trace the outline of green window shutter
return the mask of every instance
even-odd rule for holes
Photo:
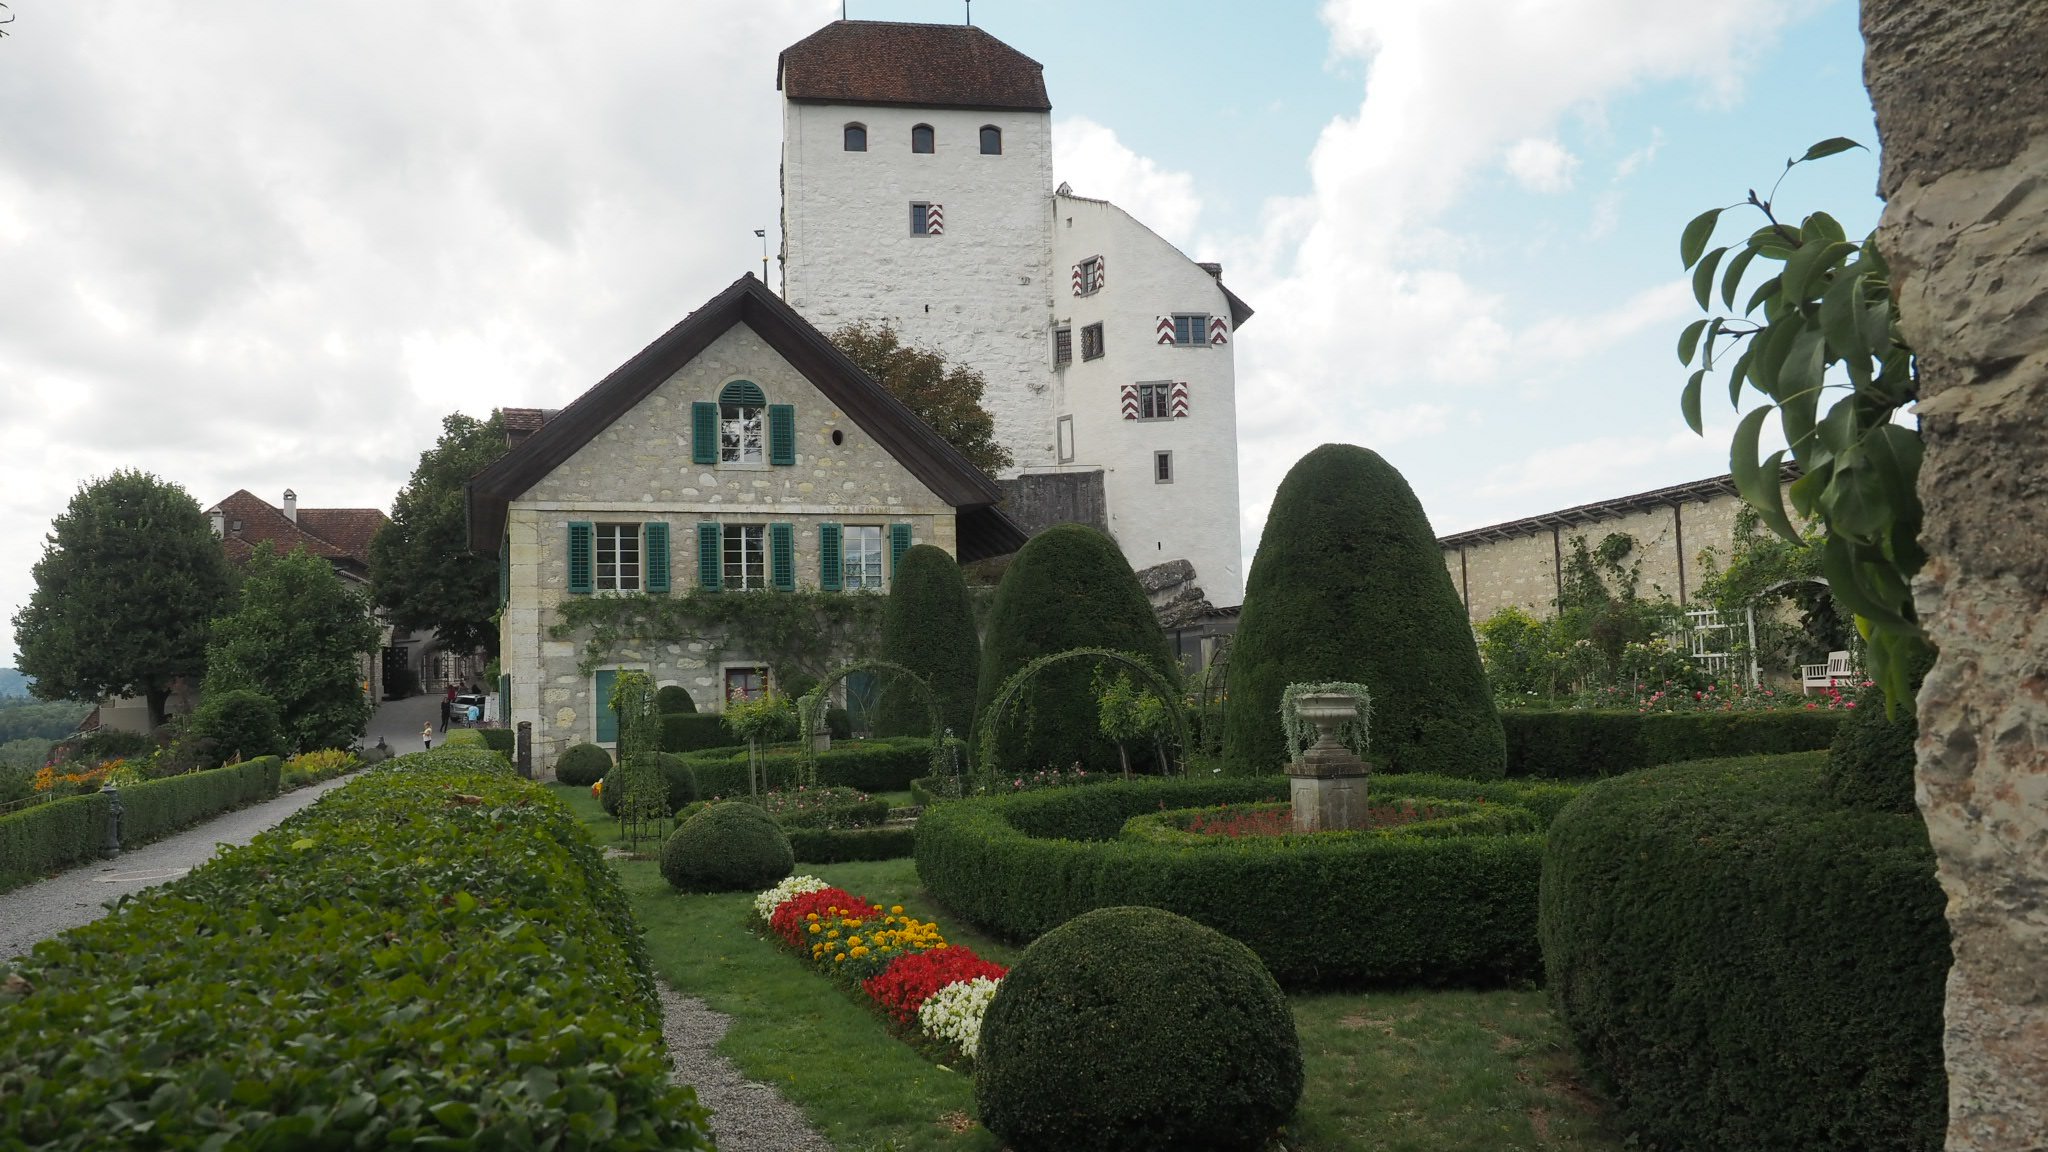
[[[785,404],[768,405],[770,465],[791,466],[796,463],[796,435],[794,406]]]
[[[645,556],[645,589],[651,593],[667,593],[671,591],[669,525],[665,522],[648,522],[643,525],[643,532]]]
[[[697,527],[699,570],[699,586],[706,591],[718,591],[721,586],[722,559],[720,525],[715,522],[700,522]]]
[[[594,525],[590,522],[571,522],[568,526],[569,532],[568,555],[568,591],[573,594],[591,594],[594,590]]]
[[[824,591],[840,591],[843,587],[843,552],[841,524],[833,523],[819,524],[820,588]]]
[[[891,524],[889,529],[890,545],[890,564],[889,576],[892,582],[903,555],[912,546],[912,525],[907,523]]]
[[[700,401],[692,403],[692,461],[697,464],[716,464],[719,460],[718,430],[719,412],[717,403]]]
[[[499,680],[499,724],[506,727],[512,727],[511,714],[512,701],[511,688],[511,676],[502,674]]]
[[[499,587],[501,608],[509,604],[510,572],[510,558],[509,535],[501,539],[501,547],[499,559]]]
[[[611,700],[619,672],[614,669],[604,669],[595,672],[594,683],[596,698],[592,709],[596,719],[596,742],[601,743],[615,743],[618,738],[618,727],[617,716],[612,706]]]
[[[768,526],[769,532],[771,586],[777,591],[795,591],[794,536],[793,524],[788,523],[772,523]]]

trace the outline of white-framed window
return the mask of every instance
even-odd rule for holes
[[[980,128],[979,136],[980,153],[984,155],[1000,155],[1002,151],[1002,134],[999,127],[992,125],[985,125]]]
[[[1104,324],[1100,322],[1082,327],[1082,346],[1081,353],[1083,361],[1102,358],[1106,353]]]
[[[1154,473],[1155,483],[1172,483],[1174,479],[1172,451],[1154,451]]]
[[[1156,420],[1171,419],[1171,383],[1163,382],[1142,382],[1137,385],[1140,420]]]
[[[1177,346],[1191,346],[1206,347],[1208,343],[1208,331],[1210,318],[1208,314],[1178,313],[1172,315],[1174,334],[1173,343]]]
[[[911,132],[912,150],[914,154],[935,154],[935,133],[933,127],[927,124],[918,124],[913,127]]]
[[[765,526],[760,524],[726,524],[721,529],[722,566],[721,587],[730,590],[759,590],[768,587]]]
[[[720,460],[727,463],[760,463],[764,461],[764,418],[765,406],[744,402],[725,401],[720,404]]]
[[[1054,364],[1056,368],[1065,367],[1073,361],[1073,351],[1072,330],[1070,324],[1059,324],[1054,330]]]
[[[878,589],[883,588],[883,544],[884,534],[882,526],[863,526],[847,525],[842,530],[842,587],[847,590]]]
[[[600,591],[638,591],[642,585],[641,525],[637,523],[597,523],[594,527],[594,587]]]
[[[1077,295],[1090,295],[1102,288],[1103,281],[1101,257],[1091,257],[1081,261],[1079,265],[1079,276],[1080,290]]]
[[[864,124],[856,123],[847,123],[844,128],[843,139],[843,150],[850,152],[867,152],[867,130]]]

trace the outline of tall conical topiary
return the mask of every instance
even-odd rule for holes
[[[1094,528],[1065,523],[1035,535],[1017,555],[998,586],[984,641],[976,709],[982,724],[990,723],[988,708],[1007,678],[1033,659],[1075,648],[1101,648],[1128,652],[1149,662],[1168,678],[1178,677],[1165,636],[1135,575],[1114,542]],[[1079,761],[1089,771],[1114,771],[1120,764],[1115,744],[1099,731],[1099,709],[1092,685],[1098,660],[1074,660],[1050,667],[1036,676],[997,734],[997,769],[1004,771],[1064,769]]]
[[[1299,460],[1278,488],[1249,576],[1238,632],[1228,655],[1225,760],[1228,771],[1249,774],[1277,773],[1287,759],[1278,705],[1288,683],[1349,681],[1365,683],[1373,696],[1368,759],[1379,770],[1496,778],[1505,772],[1505,740],[1467,619],[1423,510],[1401,474],[1370,449],[1326,443]]]
[[[958,565],[948,553],[932,545],[915,545],[905,552],[895,569],[883,618],[881,658],[907,667],[924,678],[933,691],[945,723],[957,738],[966,739],[973,723],[980,650],[968,592]],[[873,726],[878,735],[932,735],[925,700],[913,685],[886,682],[885,692]]]

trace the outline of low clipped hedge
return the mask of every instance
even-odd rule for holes
[[[1850,711],[1817,709],[1809,710],[1648,713],[1600,710],[1504,711],[1501,715],[1507,738],[1507,776],[1586,780],[1617,775],[1656,765],[1704,759],[1811,751],[1828,748]]]
[[[1528,809],[1538,830],[1434,839],[1399,834],[1237,839],[1185,848],[1117,838],[1131,817],[1178,808],[1279,800],[1289,796],[1285,777],[1157,778],[953,801],[927,808],[916,826],[916,861],[924,886],[941,902],[1002,938],[1027,941],[1090,909],[1123,905],[1160,907],[1213,927],[1252,948],[1283,984],[1300,987],[1337,983],[1430,983],[1524,979],[1537,970],[1536,911],[1544,827],[1577,790],[1555,783],[1375,775],[1369,788],[1376,799],[1486,800]]]
[[[283,762],[270,755],[229,766],[150,781],[119,789],[123,810],[120,841],[125,848],[143,844],[220,813],[277,795]],[[60,869],[98,857],[108,843],[109,797],[95,793],[53,801],[0,817],[0,890],[17,887]]]
[[[483,728],[474,730],[479,732],[486,746],[511,760],[516,753],[516,732],[509,728]]]
[[[690,1089],[670,1084],[654,979],[625,894],[570,810],[484,751],[445,749],[408,755],[343,786],[253,841],[127,903],[107,917],[39,944],[0,986],[0,1128],[28,1146],[55,1150],[439,1146],[709,1150],[707,1119]]]
[[[1541,936],[1550,997],[1592,1072],[1610,1085],[1622,1118],[1646,1145],[1724,1152],[1771,1148],[1937,1152],[1946,1126],[1943,1026],[1944,984],[1951,957],[1944,899],[1924,825],[1917,815],[1844,807],[1827,794],[1822,755],[1671,764],[1591,786],[1553,822],[1542,874]]]
[[[733,736],[724,724],[722,715],[710,713],[682,712],[663,714],[659,717],[661,729],[659,744],[660,750],[671,753],[681,754],[730,744]]]
[[[915,847],[915,828],[907,825],[843,829],[785,828],[796,862],[818,864],[895,859],[913,856]]]
[[[930,771],[930,740],[914,737],[896,737],[835,745],[817,755],[819,784],[850,787],[869,793],[906,790],[914,779]],[[694,774],[698,796],[738,796],[749,791],[747,751],[744,747],[715,749],[681,756],[681,761]],[[802,766],[801,754],[792,746],[769,749],[763,753],[763,788],[790,788],[796,785]]]

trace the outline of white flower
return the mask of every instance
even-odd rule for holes
[[[830,887],[825,881],[813,876],[796,875],[784,879],[772,888],[758,895],[754,901],[754,906],[761,919],[766,921],[771,919],[776,908],[797,896]]]
[[[940,988],[924,1002],[919,1011],[920,1026],[925,1035],[936,1040],[951,1042],[970,1058],[976,1056],[983,1019],[989,1005],[999,986],[999,981],[985,977],[976,977],[951,983]]]

